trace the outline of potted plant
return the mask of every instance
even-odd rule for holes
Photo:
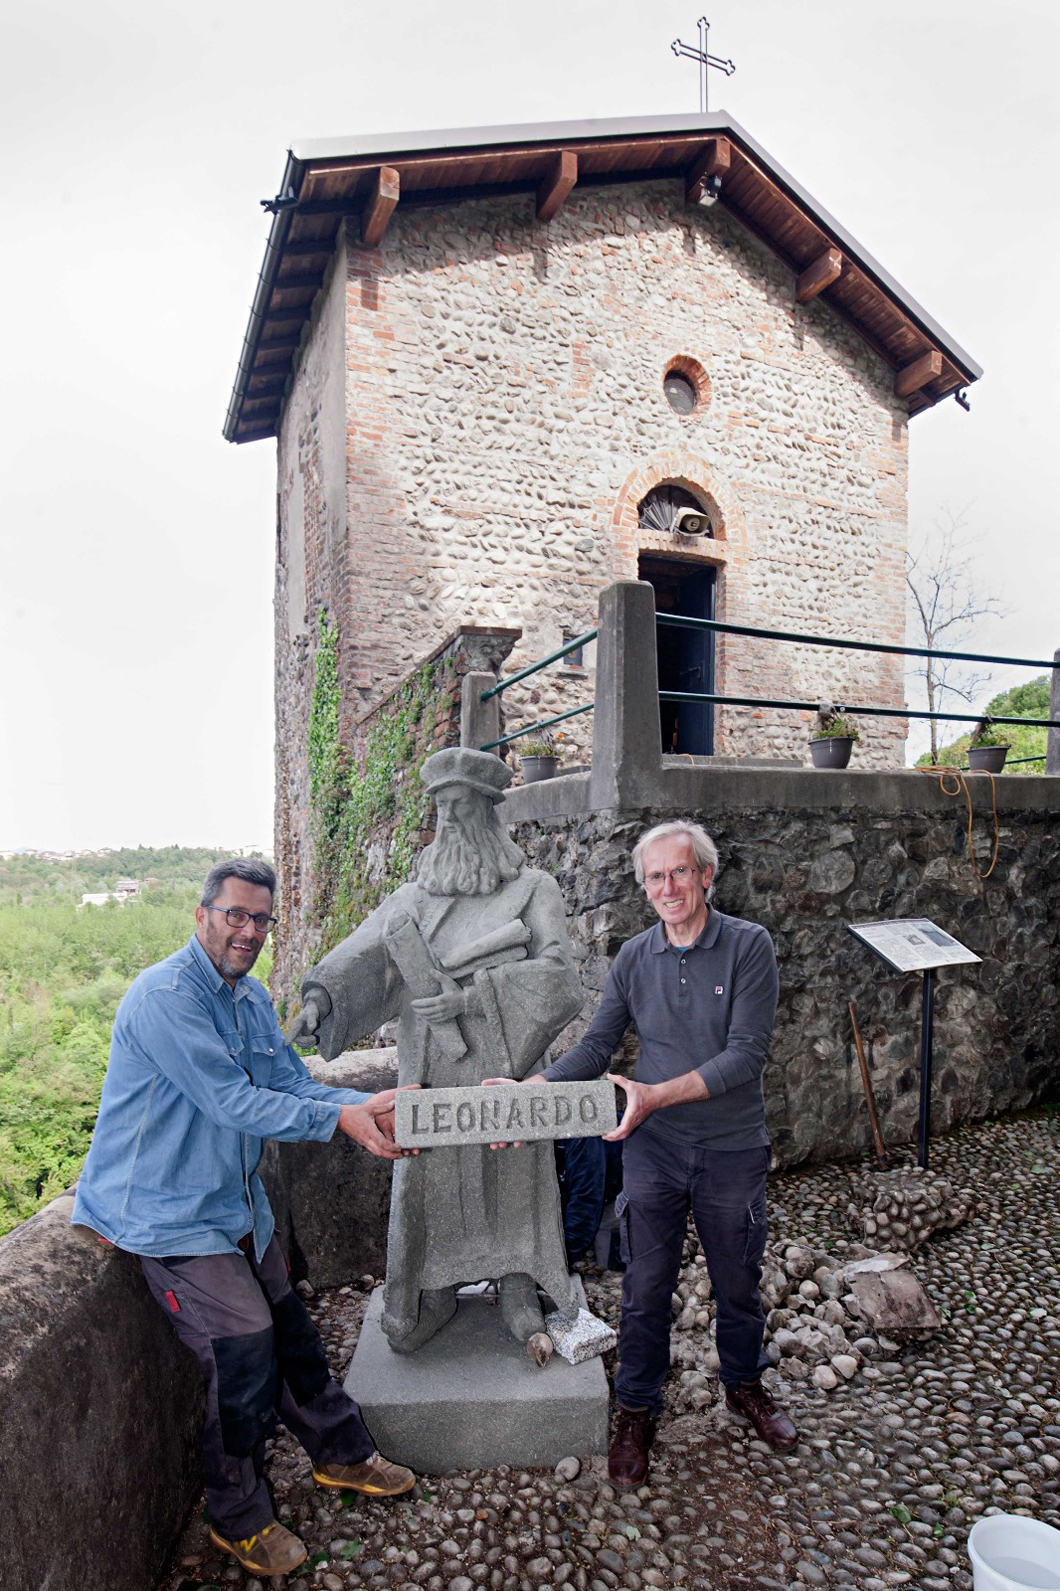
[[[975,727],[967,749],[969,771],[984,771],[994,774],[1002,771],[1010,745],[1006,739],[1003,730],[999,728],[988,718],[984,718]]]
[[[524,784],[551,778],[556,774],[562,751],[558,741],[563,737],[555,737],[546,731],[525,739],[520,751],[520,767]]]
[[[815,768],[842,769],[848,766],[853,745],[860,737],[858,729],[852,718],[838,709],[827,709],[819,712],[817,724],[811,734],[810,747],[813,764]]]

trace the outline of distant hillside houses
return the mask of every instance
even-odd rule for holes
[[[140,894],[140,882],[134,879],[123,878],[116,881],[114,891],[89,893],[83,894],[77,910],[83,909],[86,905],[101,906],[115,900],[121,905]]]

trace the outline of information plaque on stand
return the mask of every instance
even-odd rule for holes
[[[893,970],[900,973],[919,972],[923,974],[918,1149],[918,1164],[925,1169],[928,1165],[932,1055],[934,977],[936,968],[981,962],[981,958],[929,919],[907,919],[848,924],[849,931]]]

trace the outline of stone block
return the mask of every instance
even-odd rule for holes
[[[905,1254],[882,1253],[848,1264],[844,1273],[861,1306],[862,1317],[876,1332],[933,1332],[939,1330],[941,1323],[937,1312]]]
[[[395,1354],[381,1330],[383,1288],[374,1291],[344,1387],[360,1405],[367,1425],[381,1453],[422,1473],[493,1467],[500,1464],[553,1468],[565,1456],[583,1457],[606,1451],[608,1436],[608,1386],[599,1357],[573,1366],[555,1353],[544,1367],[534,1365],[525,1348],[509,1335],[498,1309],[481,1293],[461,1292],[455,1317],[425,1346],[411,1355]],[[584,1292],[578,1282],[579,1305],[584,1305]]]
[[[532,1141],[601,1135],[615,1130],[617,1119],[613,1085],[604,1079],[579,1082],[437,1088],[398,1093],[395,1109],[395,1140],[405,1148],[431,1148],[502,1141]]]
[[[545,1320],[546,1330],[558,1353],[571,1364],[578,1364],[603,1353],[617,1346],[617,1335],[608,1325],[586,1309],[580,1308],[573,1322],[558,1311],[549,1312]]]

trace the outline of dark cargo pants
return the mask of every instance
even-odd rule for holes
[[[249,1539],[274,1517],[274,1507],[263,1477],[265,1445],[277,1412],[318,1467],[332,1463],[356,1464],[375,1449],[357,1406],[331,1377],[320,1335],[290,1283],[280,1245],[273,1236],[259,1264],[251,1252],[139,1259],[151,1291],[199,1362],[206,1382],[206,1412],[202,1439],[208,1508],[217,1530],[228,1539]]]
[[[624,1277],[615,1393],[622,1407],[660,1412],[662,1386],[669,1368],[672,1297],[677,1285],[688,1214],[691,1210],[707,1263],[717,1307],[717,1340],[721,1381],[730,1387],[757,1380],[769,1362],[763,1351],[764,1317],[759,1294],[761,1262],[766,1239],[766,1179],[771,1157],[769,1148],[724,1151],[666,1140],[639,1130],[624,1141],[623,1190],[618,1201]]]

